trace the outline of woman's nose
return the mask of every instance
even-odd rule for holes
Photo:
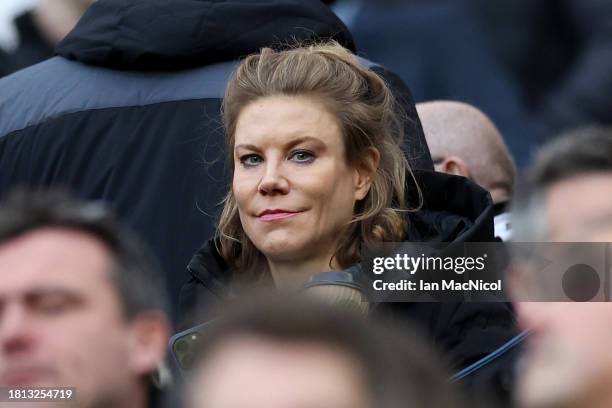
[[[267,162],[264,173],[260,181],[258,188],[259,193],[263,195],[283,194],[287,194],[289,190],[289,181],[283,173],[282,164],[272,163],[274,162]]]

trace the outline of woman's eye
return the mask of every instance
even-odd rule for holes
[[[260,156],[253,154],[249,154],[251,155],[246,155],[241,157],[240,159],[240,163],[247,167],[251,167],[260,164],[263,160]]]
[[[314,161],[315,157],[313,153],[306,151],[296,151],[290,156],[290,160],[291,160],[298,163],[309,163],[313,161]]]

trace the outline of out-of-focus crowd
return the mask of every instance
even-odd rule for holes
[[[0,269],[0,406],[275,408],[517,407],[522,408],[607,407],[612,405],[612,353],[608,348],[612,307],[609,303],[612,250],[604,244],[601,271],[587,264],[563,276],[562,286],[579,292],[578,301],[553,302],[545,296],[551,283],[517,261],[504,265],[504,296],[492,301],[389,302],[371,299],[364,251],[390,243],[609,243],[612,237],[612,6],[607,1],[345,0],[208,0],[39,0],[13,20],[16,46],[0,51]]]

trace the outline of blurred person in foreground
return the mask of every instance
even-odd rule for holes
[[[520,324],[531,331],[519,381],[517,400],[521,406],[529,408],[559,408],[584,407],[595,408],[612,406],[612,352],[609,347],[612,334],[612,305],[608,302],[524,302],[516,301]],[[586,128],[569,133],[543,148],[537,157],[529,173],[526,188],[517,195],[517,201],[513,208],[515,240],[527,242],[612,242],[612,128]],[[518,283],[526,287],[536,276],[524,275]]]
[[[126,408],[162,407],[163,394],[154,384],[153,375],[163,360],[170,329],[166,314],[166,300],[159,271],[150,255],[135,237],[121,227],[114,218],[100,204],[79,202],[60,192],[36,193],[21,191],[9,196],[0,206],[0,387],[74,387],[77,406],[85,408],[103,407]]]
[[[17,16],[14,22],[18,37],[17,48],[8,53],[5,63],[1,70],[0,74],[6,75],[50,58],[54,55],[54,48],[74,27],[82,15],[95,0],[36,0],[32,8]]]
[[[188,407],[193,408],[387,408],[414,407],[449,408],[465,406],[453,385],[447,381],[448,375],[442,362],[418,335],[418,331],[407,332],[367,323],[359,316],[336,310],[303,298],[297,300],[274,296],[260,299],[253,298],[243,302],[211,325],[208,331],[203,332],[197,362],[188,389]]]
[[[495,236],[508,241],[511,237],[509,206],[512,196],[516,170],[513,160],[501,134],[493,122],[481,111],[475,107],[465,103],[452,101],[430,101],[416,105],[432,157],[436,171],[463,176],[471,179],[490,192],[493,200],[495,213]]]

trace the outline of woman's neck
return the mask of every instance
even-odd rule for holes
[[[312,276],[318,273],[329,271],[338,270],[341,268],[334,262],[330,262],[333,256],[327,254],[324,256],[311,258],[302,260],[276,261],[268,259],[268,265],[276,287],[282,290],[294,290],[298,289]]]

